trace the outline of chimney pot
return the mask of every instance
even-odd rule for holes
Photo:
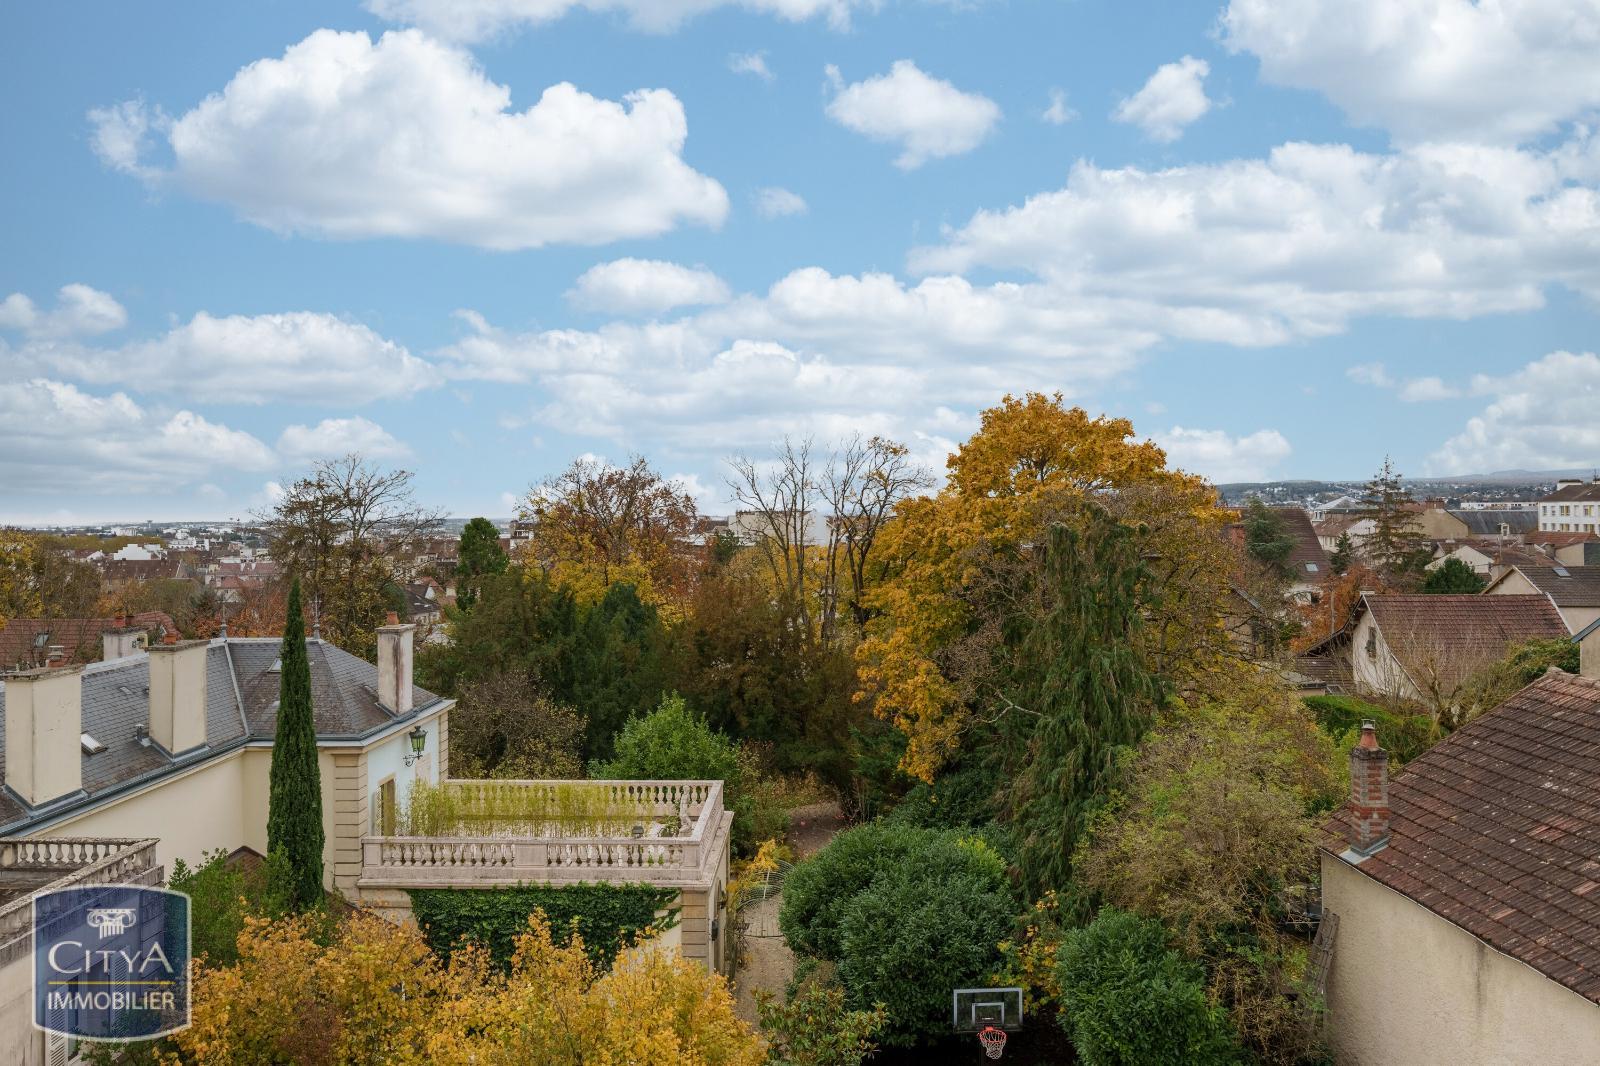
[[[1363,720],[1361,727],[1361,735],[1359,741],[1360,746],[1369,750],[1377,750],[1379,746],[1376,736],[1375,724],[1372,720]]]
[[[387,612],[385,624],[391,626],[399,624],[398,616],[396,611],[391,610]]]
[[[178,637],[176,633],[171,631],[165,633],[163,640],[163,643],[167,645],[174,645],[178,643]]]

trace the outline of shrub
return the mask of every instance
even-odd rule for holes
[[[920,1035],[941,1033],[947,1026],[948,997],[952,988],[982,982],[999,963],[998,942],[1011,935],[1016,905],[1008,886],[1005,860],[980,837],[880,821],[849,830],[792,871],[786,880],[780,925],[792,949],[836,962],[850,1009],[866,1010],[881,1002],[889,1009],[885,1043],[908,1044]]]
[[[1152,1063],[1182,1063],[1198,1066],[1239,1061],[1236,1045],[1219,1009],[1208,1003],[1204,970],[1168,948],[1160,923],[1107,908],[1089,926],[1067,933],[1058,950],[1058,974],[1062,1003],[1061,1019],[1084,1066],[1145,1066]]]
[[[931,847],[883,870],[866,889],[847,902],[839,928],[840,947],[839,972],[851,1008],[860,1009],[881,1003],[889,1009],[884,1044],[908,1045],[925,1036],[936,1036],[948,1031],[951,989],[981,984],[1000,962],[998,943],[1012,934],[1016,908],[1006,881],[1003,860],[981,841],[941,836]]]
[[[847,901],[865,889],[882,870],[906,860],[910,854],[924,847],[935,833],[918,827],[874,821],[839,834],[815,855],[794,867],[785,879],[779,925],[789,946],[796,952],[836,960],[840,956],[839,927]]]
[[[745,856],[759,841],[754,802],[746,785],[746,769],[739,759],[739,747],[691,711],[681,696],[671,695],[649,714],[629,719],[616,738],[616,756],[588,767],[591,778],[636,779],[723,781],[723,802],[733,814],[733,848]]]
[[[1375,723],[1381,743],[1396,764],[1403,764],[1425,751],[1433,741],[1431,721],[1426,714],[1402,714],[1351,696],[1339,695],[1305,697],[1304,702],[1314,715],[1319,727],[1337,743],[1336,757],[1342,760],[1348,753],[1350,745],[1343,742],[1353,733],[1358,735],[1362,721],[1371,720]]]
[[[289,910],[289,901],[271,889],[268,867],[283,860],[281,852],[267,863],[252,867],[230,864],[225,849],[204,853],[201,864],[191,868],[181,859],[175,859],[168,883],[170,889],[185,893],[191,897],[191,954],[211,965],[230,965],[238,959],[236,942],[248,916],[273,918],[281,916]]]
[[[769,1066],[858,1066],[876,1050],[874,1038],[887,1022],[887,1010],[880,1004],[869,1010],[850,1010],[846,1007],[844,990],[835,982],[828,981],[815,973],[799,982],[785,1002],[780,1002],[768,992],[756,992],[760,1024],[769,1043]]]
[[[1507,664],[1517,681],[1524,685],[1537,681],[1552,665],[1575,675],[1580,672],[1580,648],[1571,638],[1532,638],[1514,647],[1507,658]]]

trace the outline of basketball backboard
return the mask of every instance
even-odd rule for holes
[[[976,1032],[988,1027],[1006,1030],[1019,1030],[1023,1023],[1023,990],[1017,987],[956,989],[953,994],[953,1028],[959,1032]]]

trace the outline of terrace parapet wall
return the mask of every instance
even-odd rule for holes
[[[474,817],[471,834],[364,836],[361,843],[362,863],[357,889],[363,901],[392,899],[392,890],[453,887],[485,888],[523,884],[628,883],[699,889],[714,880],[726,861],[731,815],[724,806],[721,781],[495,781],[491,782],[447,782],[444,787],[463,791],[470,806],[473,789],[526,790],[531,809],[545,811],[534,818],[498,820]],[[577,807],[602,813],[569,819],[547,809],[546,796],[577,796]]]

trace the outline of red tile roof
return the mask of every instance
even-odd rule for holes
[[[1370,610],[1392,653],[1416,681],[1419,672],[1437,674],[1436,681],[1447,686],[1457,684],[1488,661],[1501,657],[1509,646],[1533,638],[1567,638],[1570,633],[1558,609],[1544,595],[1459,595],[1393,594],[1363,596],[1363,605]]]
[[[102,634],[105,630],[117,628],[117,618],[42,619],[13,618],[0,628],[0,669],[11,669],[20,665],[28,667],[43,665],[46,661],[49,646],[57,646],[63,649],[70,663],[98,662],[102,655]],[[178,629],[172,618],[163,612],[154,611],[135,614],[130,621],[131,625],[145,629],[158,637],[168,632],[177,633]],[[36,637],[45,633],[43,643],[36,646]]]
[[[1390,789],[1391,819],[1388,846],[1358,863],[1358,870],[1586,998],[1600,1004],[1600,744],[1600,681],[1553,671],[1416,758],[1393,777]],[[1352,814],[1345,808],[1324,824],[1323,849],[1337,855],[1355,840]]]

